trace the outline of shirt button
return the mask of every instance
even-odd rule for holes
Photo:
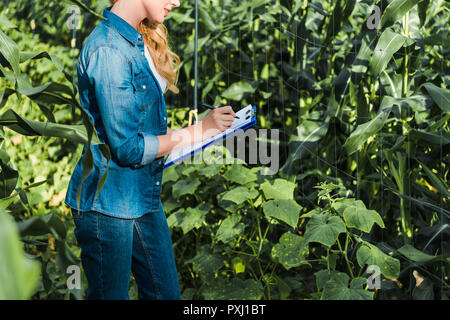
[[[168,118],[165,117],[162,119],[166,120]]]
[[[144,85],[141,87],[145,90],[146,89],[146,85]]]
[[[159,185],[161,183],[158,181],[157,180],[156,185]]]

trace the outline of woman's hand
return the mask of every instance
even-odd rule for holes
[[[206,139],[210,137],[214,136],[228,129],[232,124],[236,115],[231,106],[225,106],[223,107],[217,108],[213,110],[201,121],[202,127],[203,138]]]

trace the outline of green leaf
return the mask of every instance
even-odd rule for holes
[[[248,83],[244,81],[238,81],[240,82],[233,83],[230,87],[223,91],[221,95],[223,98],[238,101],[242,100],[244,94],[249,93],[254,93],[256,89],[257,88],[254,88]]]
[[[199,8],[199,14],[202,21],[206,27],[206,30],[207,28],[208,32],[212,32],[216,30],[217,29],[217,25],[214,23],[209,14],[207,9],[204,8],[203,4],[202,2]]]
[[[225,243],[232,241],[235,237],[240,235],[244,233],[245,225],[242,223],[240,223],[241,218],[238,214],[234,214],[222,221],[218,230],[216,234],[216,239]]]
[[[264,213],[267,219],[274,218],[278,219],[286,223],[293,228],[296,228],[298,224],[300,210],[303,208],[294,201],[295,200],[289,199],[276,199],[274,200],[270,200],[266,202],[262,205]]]
[[[448,187],[445,183],[445,182],[440,179],[430,168],[423,163],[419,161],[418,162],[420,163],[431,182],[431,185],[437,189],[443,195],[449,199],[450,199],[450,192]]]
[[[234,278],[229,282],[223,278],[217,278],[210,284],[203,286],[201,290],[202,294],[206,300],[259,300],[263,296],[264,290],[262,285],[259,281],[252,279],[242,280],[238,278]]]
[[[220,256],[216,254],[212,254],[205,250],[201,250],[194,258],[184,261],[184,265],[192,263],[194,272],[198,274],[203,274],[214,275],[218,270],[224,266],[224,261]]]
[[[220,173],[220,172],[222,165],[220,164],[215,164],[211,163],[202,168],[201,167],[198,171],[198,174],[204,176],[208,178],[210,178]]]
[[[400,34],[392,31],[391,29],[386,29],[381,35],[376,46],[370,61],[370,67],[373,77],[377,78],[386,67],[393,56],[403,45],[406,41],[407,38]]]
[[[324,287],[327,281],[328,281],[333,277],[337,277],[339,273],[339,272],[334,270],[322,269],[324,270],[320,270],[314,273],[316,280],[316,284],[317,288],[319,291],[323,290]]]
[[[257,180],[257,174],[253,171],[252,170],[245,167],[241,164],[233,164],[229,166],[227,170],[223,176],[226,180],[243,185],[245,185],[249,183]]]
[[[191,17],[192,10],[189,10],[182,14],[175,11],[171,12],[166,19],[167,20],[173,19],[178,24],[188,23],[192,23],[195,22],[195,19]]]
[[[163,184],[170,181],[176,182],[179,180],[180,176],[177,171],[176,168],[176,166],[171,166],[165,169],[164,168],[163,180]]]
[[[295,188],[295,184],[287,180],[278,178],[277,177],[271,185],[269,181],[264,182],[260,187],[263,191],[266,199],[294,199],[293,193]]]
[[[200,228],[204,224],[206,214],[210,211],[212,205],[203,203],[194,208],[189,207],[186,209],[181,209],[174,213],[169,216],[167,220],[169,227],[180,227],[183,231],[184,235],[190,231],[195,228],[196,229]]]
[[[332,276],[329,280],[325,282],[321,300],[373,300],[374,292],[368,291],[363,289],[363,285],[366,283],[367,279],[360,277],[355,278],[350,281],[350,287],[349,282],[350,278],[347,274],[339,272]]]
[[[190,194],[194,194],[198,187],[201,183],[199,180],[188,179],[184,179],[176,182],[172,187],[173,197],[178,198],[184,195]]]
[[[380,23],[379,28],[388,27],[396,22],[401,21],[403,16],[414,6],[422,0],[392,0],[386,8],[383,13]]]
[[[41,136],[65,138],[72,142],[86,144],[88,143],[88,136],[86,128],[84,125],[66,125],[49,122],[43,122],[25,119],[18,115],[15,111],[8,109],[4,114],[0,116],[0,125],[6,126],[15,131],[23,135],[32,136]],[[95,131],[90,144],[95,145],[100,143],[100,142]]]
[[[1,170],[0,185],[0,198],[4,198],[9,197],[16,187],[19,175],[18,171],[15,170],[10,167],[2,161],[0,161]]]
[[[370,243],[364,242],[360,247],[357,252],[357,260],[360,267],[364,267],[366,265],[375,265],[379,267],[381,274],[388,278],[393,279],[398,278],[400,271],[400,262],[399,260],[388,255],[383,252],[378,248]]]
[[[16,223],[21,236],[32,236],[45,235],[50,233],[57,239],[64,239],[66,236],[66,227],[64,223],[57,216],[53,214],[48,214],[44,216],[37,216],[29,218],[23,221]]]
[[[353,154],[361,148],[363,144],[367,142],[370,137],[375,134],[382,129],[390,113],[391,109],[390,108],[386,110],[381,110],[375,118],[369,121],[357,126],[356,130],[352,132],[350,136],[347,139],[343,146],[346,150],[349,155]]]
[[[347,227],[352,228],[356,228],[364,232],[369,233],[372,228],[374,223],[378,224],[382,228],[386,228],[381,217],[375,210],[367,210],[364,204],[361,200],[356,200],[351,203],[347,203],[343,212],[343,217]]]
[[[8,62],[14,72],[14,75],[17,77],[20,73],[19,61],[20,57],[19,53],[19,49],[16,43],[12,40],[4,33],[0,30],[0,53]]]
[[[20,241],[18,232],[14,221],[5,210],[0,209],[0,300],[29,299],[35,290],[39,277],[39,272],[40,268],[38,263],[25,257],[22,243]]]
[[[322,244],[330,248],[336,241],[340,233],[346,232],[346,228],[344,223],[340,217],[330,215],[328,212],[324,214],[317,214],[312,217],[306,226],[305,235],[305,239],[307,243],[313,242],[317,242]]]
[[[250,199],[254,199],[259,195],[258,191],[253,188],[249,188],[242,186],[240,187],[236,187],[231,190],[224,193],[223,192],[223,196],[221,200],[228,200],[233,202],[237,204],[240,204]]]
[[[3,28],[7,29],[16,28],[17,26],[9,20],[6,16],[2,15],[0,15],[0,26]]]
[[[424,86],[433,100],[441,110],[445,112],[450,113],[450,90],[443,88],[438,87],[431,83],[425,83],[420,86],[420,87]]]
[[[309,264],[305,258],[308,254],[308,247],[305,243],[304,238],[290,232],[285,232],[281,237],[278,244],[272,247],[271,255],[274,261],[276,261],[283,265],[287,270],[294,267],[297,267],[303,264]]]
[[[428,255],[408,244],[407,244],[398,249],[397,252],[403,255],[407,258],[413,261],[418,262],[426,262],[431,261],[437,258],[436,256]]]
[[[450,143],[450,133],[446,132],[447,131],[440,130],[436,132],[428,132],[420,130],[412,129],[411,129],[409,133],[409,137],[415,141],[420,141],[425,144],[428,145],[429,143],[437,145],[445,145]]]

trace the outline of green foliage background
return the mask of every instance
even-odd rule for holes
[[[212,104],[229,103],[237,110],[251,103],[259,108],[257,128],[276,128],[280,130],[280,172],[273,176],[261,175],[259,164],[217,164],[212,158],[202,165],[177,164],[164,171],[162,199],[172,234],[183,299],[449,299],[450,192],[448,185],[450,136],[448,123],[450,117],[449,66],[449,5],[444,0],[322,1],[243,0],[201,0],[199,26],[199,98]],[[68,265],[81,265],[69,210],[63,203],[70,175],[81,155],[82,143],[98,144],[93,127],[79,103],[77,93],[72,84],[73,66],[84,40],[97,24],[108,1],[11,1],[0,5],[0,71],[1,183],[0,239],[6,238],[13,244],[0,251],[0,261],[12,261],[0,266],[0,298],[83,299],[87,283],[84,278],[82,290],[69,290],[66,286]],[[194,9],[192,1],[183,1],[167,18],[171,48],[181,57],[179,95],[166,93],[170,129],[187,126],[187,112],[193,107]],[[66,23],[69,16],[66,8],[74,3],[80,6],[82,14],[74,43]],[[367,290],[368,265],[378,265],[381,275],[381,290]],[[375,4],[381,8],[382,16],[378,30],[369,30],[366,24]],[[136,286],[132,277],[129,296],[136,299]],[[36,287],[19,289],[25,278]],[[102,145],[102,152],[109,158],[109,147]],[[40,265],[40,277],[33,274],[36,265]],[[92,166],[88,151],[83,161]]]

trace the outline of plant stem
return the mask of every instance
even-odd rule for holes
[[[404,49],[403,79],[402,84],[402,97],[406,97],[407,96],[408,86],[408,50],[406,46]],[[403,18],[403,32],[404,30],[403,36],[408,37],[409,30],[408,29],[408,11]],[[402,117],[403,119],[403,114],[404,108],[401,108],[402,112]]]
[[[337,239],[337,243],[340,250],[343,254],[346,261],[347,265],[351,278],[354,278],[354,275],[347,256],[347,252],[343,250],[341,245],[339,239]],[[346,244],[348,240],[348,234],[346,234]]]

